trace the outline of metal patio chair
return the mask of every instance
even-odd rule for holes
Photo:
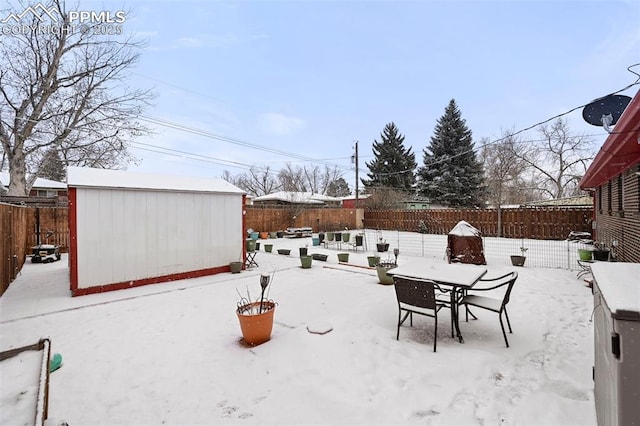
[[[434,352],[436,352],[437,338],[437,327],[438,323],[437,316],[438,311],[446,305],[437,300],[435,294],[435,290],[440,288],[435,282],[431,281],[411,279],[397,276],[393,276],[393,280],[399,309],[396,340],[399,340],[400,327],[409,317],[410,321],[410,326],[412,326],[414,313],[431,317],[435,319],[434,334]],[[405,312],[404,317],[401,315]]]
[[[472,306],[498,313],[501,327],[506,346],[509,347],[509,345],[502,318],[503,312],[506,319],[510,333],[512,333],[511,327],[506,307],[509,302],[512,289],[518,277],[518,273],[514,271],[499,277],[482,279],[477,283],[490,283],[491,287],[481,288],[475,288],[469,289],[459,302],[459,306],[465,305],[466,315],[467,322],[469,313],[476,318],[469,310],[469,306]],[[497,289],[507,287],[501,299],[474,294]]]

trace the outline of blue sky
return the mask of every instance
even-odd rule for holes
[[[168,121],[212,134],[290,154],[286,156],[162,126],[156,126],[156,134],[139,142],[235,162],[233,167],[137,149],[131,150],[142,162],[129,170],[219,177],[225,169],[234,174],[245,172],[248,165],[269,166],[277,170],[288,162],[294,165],[310,164],[300,159],[316,159],[318,164],[339,165],[351,186],[355,178],[350,159],[356,139],[359,143],[361,176],[367,171],[364,162],[372,158],[371,145],[388,122],[394,121],[414,151],[419,165],[436,123],[451,98],[456,100],[477,144],[483,136],[497,140],[505,129],[519,130],[619,89],[637,80],[626,68],[640,61],[640,3],[629,1],[406,1],[250,1],[228,2],[188,1],[129,1],[123,6],[131,10],[123,29],[149,41],[129,82],[137,86],[153,88],[158,95],[144,116]],[[580,110],[567,116],[572,130],[593,135],[598,148],[607,135],[603,130],[583,123]],[[121,2],[81,2],[82,9],[116,10],[123,7]],[[633,97],[639,85],[623,93]],[[535,140],[535,131],[524,136]]]

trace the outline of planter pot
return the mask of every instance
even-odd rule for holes
[[[267,239],[269,234],[268,233],[269,232],[264,232],[260,232],[260,239]]]
[[[248,239],[250,240],[246,240],[246,251],[249,252],[254,252],[256,248],[256,241],[252,239]]]
[[[327,241],[331,242],[334,241],[335,235],[333,232],[329,232],[326,234],[327,240]]]
[[[243,337],[245,343],[252,346],[258,345],[270,340],[273,324],[273,320],[275,308],[275,303],[266,301],[262,303],[263,308],[262,313],[259,313],[261,302],[255,302],[240,306],[236,311],[240,324]]]
[[[265,252],[271,253],[272,252],[273,244],[265,244],[264,246]]]
[[[341,262],[348,262],[349,257],[349,253],[339,253],[337,254],[338,258],[338,261]]]
[[[243,262],[237,261],[233,262],[230,262],[229,265],[231,272],[232,273],[240,273],[242,269],[243,265]]]
[[[277,238],[277,232],[270,232],[269,235],[269,237],[273,239]]]
[[[513,266],[524,266],[524,265],[526,258],[525,256],[513,255],[511,257],[510,255],[511,261]]]
[[[592,260],[593,252],[593,250],[589,249],[578,249],[578,251],[579,259],[585,261]]]
[[[309,250],[305,247],[300,247],[299,250],[299,255],[300,257],[307,256],[307,251]]]
[[[283,238],[284,234],[285,233],[281,231],[277,231],[279,232],[276,232],[276,237],[279,238]]]
[[[387,274],[387,270],[388,271],[398,266],[394,263],[380,262],[376,267],[377,274],[379,281],[379,283],[385,285],[389,285],[393,284],[393,278]]]
[[[311,268],[312,264],[312,257],[310,256],[306,256],[306,255],[300,257],[301,267],[305,269]]]
[[[608,261],[609,259],[609,250],[594,250],[593,253],[593,258],[594,260],[603,261]]]
[[[315,253],[311,255],[311,256],[313,260],[324,261],[326,261],[328,257],[328,255],[324,254]]]
[[[259,233],[257,232],[254,232],[250,233],[250,238],[253,240],[257,240],[259,236]]]
[[[361,235],[356,235],[355,238],[355,245],[358,247],[363,246],[363,236]]]
[[[377,256],[369,256],[367,257],[368,265],[369,267],[373,267],[377,266],[380,260],[381,259]]]
[[[348,243],[350,240],[350,233],[345,233],[347,232],[343,233],[342,234],[342,241],[346,243]]]
[[[388,251],[389,247],[389,243],[377,243],[376,245],[378,253],[379,252],[384,252]]]
[[[312,245],[315,246],[319,246],[320,244],[320,238],[318,237],[313,237],[312,240]]]
[[[291,250],[289,249],[279,249],[277,250],[278,254],[285,255],[289,255]]]
[[[323,243],[325,238],[325,234],[323,233],[319,233],[318,235],[319,243]]]
[[[260,250],[260,243],[261,242],[257,241],[255,243],[255,250],[258,251]]]
[[[335,241],[337,242],[341,242],[342,240],[342,232],[336,232],[334,233]]]

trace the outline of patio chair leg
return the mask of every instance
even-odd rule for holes
[[[499,313],[499,317],[500,323],[502,330],[503,335],[506,345],[507,349],[509,347],[509,343],[508,342],[506,333],[504,327],[502,319],[502,315],[503,314]]]
[[[437,327],[438,325],[437,310],[434,317],[435,318],[435,322],[434,337],[434,352],[436,352],[437,338]]]
[[[504,307],[504,312],[507,322],[510,334],[511,332],[512,334],[512,331],[509,319],[507,312],[506,307]]]

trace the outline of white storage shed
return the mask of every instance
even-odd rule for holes
[[[229,271],[229,262],[243,260],[245,254],[244,191],[221,179],[202,178],[134,173],[125,171],[70,167],[66,170],[69,195],[70,271],[71,292],[75,296],[121,289],[149,284],[196,277]]]

